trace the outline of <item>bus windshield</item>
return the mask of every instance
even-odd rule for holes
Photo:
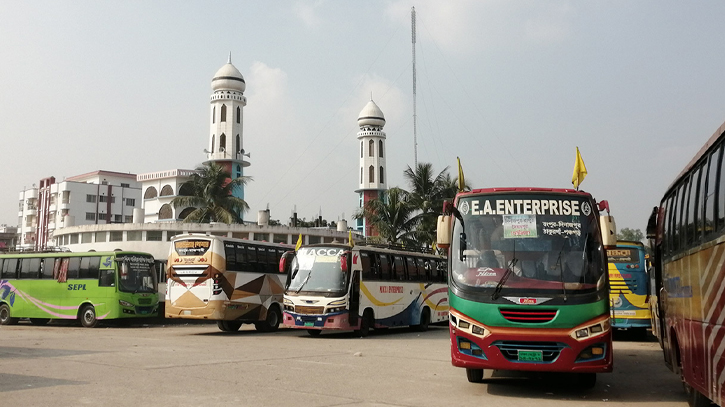
[[[292,263],[292,278],[286,293],[312,292],[319,293],[345,293],[347,286],[347,273],[343,273],[341,267],[341,256],[344,252],[344,248],[334,247],[307,247],[299,249]]]
[[[451,251],[452,263],[452,284],[465,291],[483,295],[490,295],[490,301],[506,295],[526,296],[538,293],[553,297],[564,297],[596,292],[605,286],[606,277],[603,251],[597,218],[592,207],[593,202],[585,197],[551,194],[546,195],[517,194],[513,193],[464,197],[460,199],[457,206],[463,220],[455,222]]]
[[[154,257],[135,254],[133,255],[117,255],[116,260],[119,272],[118,278],[119,282],[119,290],[123,292],[128,292],[135,293],[144,292],[155,293],[157,290],[157,284],[155,276],[154,261]]]

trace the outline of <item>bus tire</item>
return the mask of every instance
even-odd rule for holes
[[[370,331],[374,324],[374,316],[372,310],[366,309],[363,314],[360,324],[360,329],[355,330],[355,334],[359,335],[361,337],[366,337],[369,335]]]
[[[483,382],[484,374],[484,369],[480,369],[466,368],[466,373],[468,381],[472,383],[481,383]]]
[[[587,389],[591,389],[596,385],[597,377],[596,373],[578,373],[577,378],[577,383],[580,388]]]
[[[11,312],[10,308],[7,304],[3,303],[4,304],[0,304],[0,325],[17,325],[19,318],[11,317]]]
[[[44,318],[30,318],[30,323],[33,325],[39,325],[37,326],[47,325],[50,321],[50,319]]]
[[[319,336],[321,334],[321,330],[313,329],[308,329],[307,332],[310,336],[315,337]]]
[[[220,330],[224,332],[235,332],[239,330],[242,325],[242,321],[230,321],[220,320],[222,321],[217,321],[217,325]]]
[[[276,305],[272,305],[268,310],[266,319],[264,321],[256,322],[255,325],[256,330],[263,332],[274,332],[278,330],[280,324],[281,318],[281,314],[278,307]]]
[[[426,307],[424,307],[421,313],[420,320],[418,325],[414,325],[415,330],[420,332],[424,332],[428,330],[431,318],[430,315],[430,309]]]
[[[96,315],[95,308],[91,305],[86,305],[82,307],[79,315],[82,326],[88,328],[93,328],[97,326],[98,322]]]
[[[688,403],[690,407],[708,407],[713,405],[711,400],[696,389],[691,388],[691,392],[688,396]]]

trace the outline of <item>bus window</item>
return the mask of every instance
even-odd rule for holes
[[[375,271],[372,267],[371,257],[369,253],[360,251],[360,255],[362,271],[362,276],[363,280],[371,280],[376,279]]]
[[[381,280],[393,280],[391,267],[388,256],[384,254],[378,256],[380,268],[380,276]]]
[[[115,286],[115,270],[112,269],[100,270],[99,287],[111,287]]]
[[[34,257],[36,258],[26,258],[22,259],[20,266],[20,279],[38,279],[40,274],[40,258]]]
[[[51,257],[42,259],[41,270],[41,279],[52,279],[54,278],[53,274],[54,266],[56,259]]]
[[[99,278],[99,274],[100,256],[94,256],[92,257],[82,257],[81,259],[79,272],[78,279],[95,279]]]
[[[3,264],[2,275],[2,279],[13,279],[17,278],[17,268],[18,258],[10,258],[5,260]]]
[[[407,267],[407,271],[408,279],[412,281],[417,281],[419,277],[417,265],[415,259],[411,257],[407,257],[406,256],[405,261]]]
[[[258,254],[255,246],[248,245],[246,248],[247,255],[247,259],[249,263],[249,267],[245,271],[261,272],[263,271],[261,267],[259,267],[258,258],[257,254]]]
[[[231,271],[235,271],[240,270],[239,264],[237,262],[236,251],[234,242],[228,242],[224,241],[224,248],[226,260],[226,270]]]
[[[67,280],[73,279],[77,279],[79,274],[80,265],[81,259],[80,257],[71,257],[69,259],[66,277]]]
[[[405,279],[405,271],[403,259],[401,256],[393,256],[393,261],[394,275],[395,275],[394,279],[400,281],[406,280]]]
[[[250,266],[248,258],[248,254],[245,245],[240,244],[236,244],[235,247],[236,260],[238,268],[241,271],[249,270]]]

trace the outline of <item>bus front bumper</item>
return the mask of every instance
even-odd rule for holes
[[[349,311],[337,313],[314,315],[299,314],[288,311],[283,311],[283,324],[287,327],[300,329],[339,330],[349,330],[358,329],[358,324],[352,327],[349,322]]]
[[[450,332],[452,364],[458,367],[479,369],[562,372],[601,373],[612,371],[612,347],[611,330],[608,326],[601,334],[585,338],[576,339],[571,336],[572,329],[510,328],[486,328],[485,335],[474,335],[458,328],[451,323]]]

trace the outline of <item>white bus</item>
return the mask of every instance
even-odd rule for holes
[[[306,329],[310,335],[317,336],[324,330],[353,330],[361,336],[367,336],[371,328],[375,329],[404,326],[413,326],[420,330],[427,330],[429,324],[448,320],[448,294],[446,268],[446,258],[436,255],[378,246],[366,245],[349,246],[336,244],[316,244],[300,247],[293,258],[285,256],[280,264],[280,270],[289,270],[290,280],[284,295],[284,325],[292,328]]]
[[[221,331],[237,331],[243,323],[254,323],[257,330],[267,332],[276,331],[281,321],[281,306],[286,276],[279,271],[280,258],[291,246],[279,244],[198,234],[177,235],[172,239],[167,267],[167,281],[165,307],[165,317],[216,320]]]

